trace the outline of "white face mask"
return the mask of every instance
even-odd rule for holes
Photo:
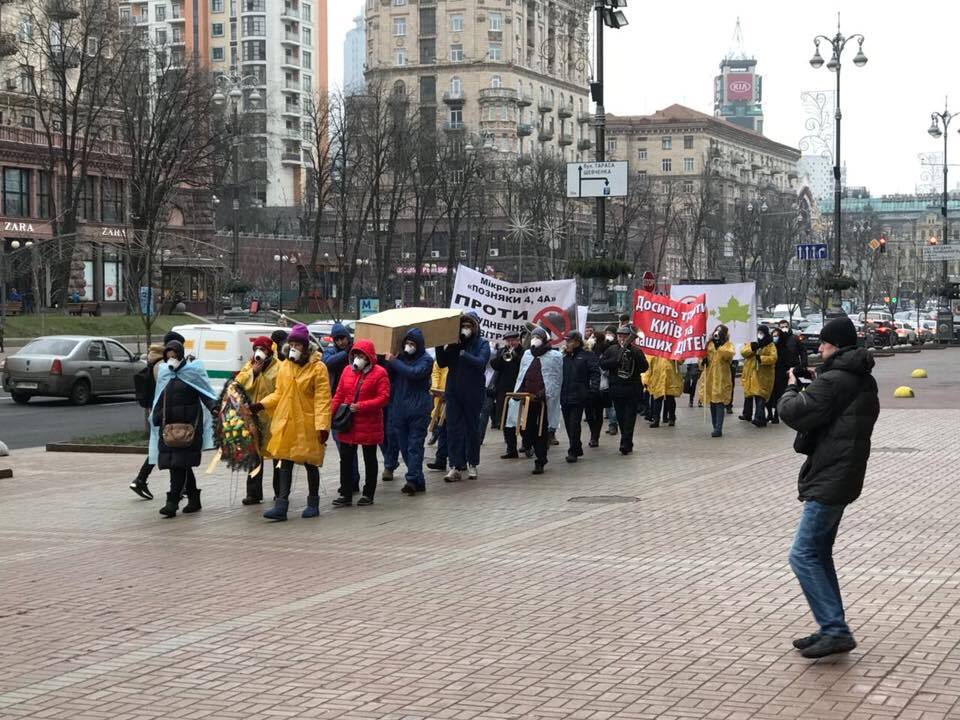
[[[355,357],[353,361],[353,366],[357,371],[361,371],[365,368],[367,364],[367,360],[362,357]]]
[[[544,341],[540,338],[533,338],[530,343],[531,347],[535,347],[536,348],[542,346],[543,342]]]
[[[758,333],[757,338],[758,341],[763,341],[764,337],[764,335]]]
[[[612,334],[606,334],[605,338],[607,342],[614,342],[616,337]]]
[[[406,344],[404,349],[407,354],[411,355],[415,354],[416,350],[416,345],[414,344]]]
[[[262,361],[266,358],[266,353],[261,349],[257,349],[254,354],[255,359]]]
[[[166,361],[171,370],[176,370],[179,366],[181,361],[175,357],[171,357]]]
[[[299,360],[301,356],[301,351],[296,348],[290,348],[288,355],[289,359],[295,362]]]
[[[472,335],[472,328],[470,327],[462,327],[461,330],[461,335],[465,338],[470,338]]]

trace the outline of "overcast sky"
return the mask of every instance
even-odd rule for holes
[[[921,173],[918,153],[942,150],[942,140],[934,141],[927,133],[932,110],[943,111],[945,94],[953,97],[952,108],[960,112],[960,58],[953,39],[960,24],[960,3],[944,0],[919,4],[879,3],[874,0],[809,0],[803,3],[772,2],[768,0],[696,0],[686,4],[630,2],[626,12],[631,24],[622,30],[606,32],[607,111],[621,115],[649,113],[677,102],[710,114],[713,108],[713,80],[721,60],[731,47],[736,18],[740,16],[746,51],[757,59],[757,72],[763,76],[765,135],[796,148],[805,131],[800,93],[809,90],[832,90],[836,79],[825,67],[815,71],[809,64],[815,35],[836,33],[836,10],[841,9],[841,30],[847,35],[863,33],[868,64],[862,68],[854,67],[855,42],[845,51],[842,79],[842,155],[851,185],[867,185],[873,193],[913,192]],[[362,13],[363,0],[330,0],[330,79],[336,86],[342,82],[343,40],[355,16]],[[951,126],[950,152],[960,168],[960,120],[958,116]],[[959,186],[960,170],[954,170],[951,187]],[[827,61],[830,51],[820,49]]]

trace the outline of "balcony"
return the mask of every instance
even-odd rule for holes
[[[284,69],[299,70],[300,68],[300,61],[299,56],[285,55],[281,65]]]
[[[564,147],[572,145],[574,141],[572,134],[562,131],[561,131],[558,137],[558,144],[562,147]]]
[[[531,106],[533,103],[533,98],[532,94],[522,93],[517,97],[517,105],[522,108]]]
[[[285,19],[294,20],[299,20],[300,16],[299,9],[289,7],[285,7],[281,14],[281,18]]]
[[[286,128],[284,131],[284,137],[290,140],[301,140],[303,131],[299,128]]]
[[[532,135],[533,131],[533,126],[529,124],[522,123],[517,125],[516,133],[518,137],[523,138]]]
[[[577,115],[577,120],[579,124],[589,124],[593,122],[595,117],[594,114],[587,111],[582,111]]]
[[[282,112],[283,115],[291,115],[299,117],[302,109],[301,105],[298,103],[287,103],[284,108]]]
[[[301,42],[300,35],[298,32],[292,31],[286,31],[282,40],[283,44],[297,45],[299,46]]]
[[[484,88],[479,91],[479,101],[481,104],[495,102],[515,102],[517,99],[517,91],[513,89],[500,87],[501,88]]]
[[[49,50],[49,58],[52,62],[65,68],[77,68],[80,64],[80,53],[76,48],[51,46]]]
[[[547,128],[541,128],[538,133],[538,140],[541,142],[546,142],[554,139],[554,128],[549,127]]]
[[[581,139],[577,144],[578,151],[587,151],[591,149],[594,143],[589,139]]]
[[[574,108],[572,103],[561,100],[558,107],[557,114],[561,119],[565,119],[573,117],[574,112]]]
[[[11,32],[0,33],[0,57],[8,57],[17,53],[18,46],[16,34]]]
[[[461,121],[448,121],[443,124],[443,129],[447,132],[453,133],[454,132],[463,132],[465,129],[464,123]]]
[[[463,107],[465,100],[465,95],[462,90],[460,91],[449,91],[443,93],[443,102],[449,106],[454,107]]]
[[[553,100],[549,98],[540,98],[538,105],[539,112],[544,113],[549,113],[553,111],[555,106]]]
[[[49,19],[61,22],[75,19],[79,17],[80,13],[76,3],[72,0],[49,0],[46,4],[46,13]]]
[[[299,150],[295,151],[285,149],[281,156],[281,160],[282,164],[293,164],[297,165],[302,164],[302,155]]]
[[[285,80],[282,90],[286,92],[295,92],[299,93],[301,89],[300,80]]]

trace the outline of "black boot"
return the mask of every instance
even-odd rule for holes
[[[182,511],[184,514],[197,512],[202,509],[202,506],[200,500],[201,489],[193,489],[187,491],[188,501]]]
[[[263,498],[263,489],[262,485],[263,473],[262,465],[260,472],[255,476],[248,475],[246,483],[246,495],[241,501],[243,505],[250,505],[262,503]]]
[[[180,496],[180,491],[175,492],[168,492],[166,495],[166,503],[159,511],[160,514],[168,518],[173,518],[176,514],[179,506]]]

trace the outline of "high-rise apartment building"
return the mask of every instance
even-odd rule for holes
[[[756,59],[745,53],[739,17],[736,23],[732,47],[720,64],[720,74],[715,78],[714,97],[715,115],[732,123],[763,134],[762,87],[762,77],[756,73]]]
[[[246,83],[247,93],[256,87],[262,100],[256,107],[244,101],[245,131],[254,159],[245,163],[243,179],[254,199],[268,206],[296,206],[302,202],[307,172],[302,158],[302,142],[313,135],[310,120],[310,102],[327,88],[327,0],[120,0],[120,15],[141,27],[156,46],[170,46],[171,57],[200,62],[216,73],[230,75],[232,70],[242,77],[254,79]]]
[[[362,91],[365,86],[364,77],[365,53],[365,34],[364,19],[362,15],[354,17],[354,27],[347,32],[344,43],[344,73],[343,88],[345,92],[350,93]]]
[[[589,4],[578,0],[409,0],[367,0],[365,15],[366,29],[366,79],[390,92],[407,94],[419,105],[422,122],[436,123],[450,138],[479,136],[502,152],[527,152],[540,149],[569,160],[580,159],[590,148],[588,81],[588,36]]]

